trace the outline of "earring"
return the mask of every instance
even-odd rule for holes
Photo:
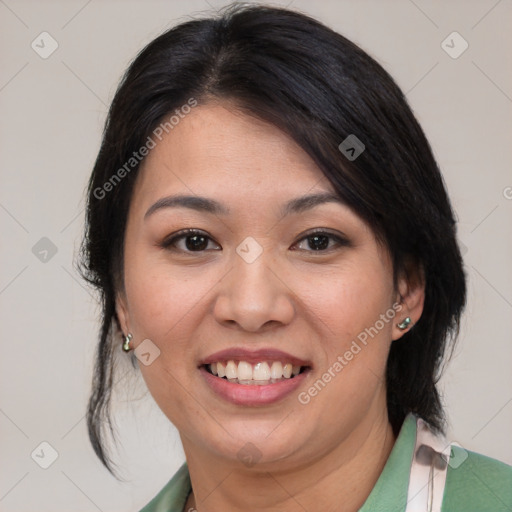
[[[403,321],[397,324],[398,328],[402,330],[404,330],[408,328],[412,321],[410,317],[406,317]]]
[[[130,343],[133,337],[131,333],[129,333],[125,336],[124,341],[122,347],[122,348],[125,352],[129,352],[131,350]]]

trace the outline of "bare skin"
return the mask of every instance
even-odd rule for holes
[[[357,511],[363,504],[381,473],[395,441],[386,409],[385,368],[391,343],[405,333],[396,325],[409,315],[415,323],[423,313],[424,287],[421,280],[400,276],[395,289],[390,258],[364,221],[344,204],[330,201],[300,212],[281,217],[281,205],[301,196],[335,190],[307,154],[279,129],[235,110],[230,103],[211,103],[194,108],[148,155],[138,176],[130,208],[125,240],[124,290],[118,292],[117,311],[123,331],[133,333],[133,348],[147,338],[160,349],[160,356],[147,366],[138,363],[149,390],[162,411],[177,428],[183,444],[193,488],[185,509],[193,508],[199,512],[260,510],[265,512],[324,511]],[[233,347],[276,348],[312,364],[300,388],[273,404],[254,406],[234,405],[213,391],[198,368],[200,361],[215,352]],[[214,214],[183,207],[163,207],[146,216],[147,210],[161,198],[178,194],[207,197],[222,203],[230,212]],[[306,395],[308,391],[348,351],[360,332],[379,324],[378,331],[315,396]],[[191,249],[185,237],[164,248],[162,243],[184,228],[197,228],[206,239],[204,250]],[[235,250],[247,236],[257,241],[263,251],[256,260],[248,264]],[[327,248],[315,251],[308,241],[312,231],[321,231],[328,240]],[[253,465],[240,461],[239,452],[250,443],[256,450]],[[389,310],[397,313],[391,321],[376,323]],[[308,403],[299,400],[299,394],[310,396]]]

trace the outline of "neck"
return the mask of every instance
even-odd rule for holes
[[[291,512],[309,510],[339,511],[341,503],[344,512],[355,512],[363,505],[382,471],[395,442],[395,438],[385,410],[377,417],[368,417],[342,442],[327,453],[316,459],[291,469],[274,468],[267,466],[267,470],[256,469],[258,465],[241,470],[239,462],[228,461],[207,455],[191,446],[182,438],[193,489],[184,511],[210,512],[225,511],[240,512],[248,510]]]

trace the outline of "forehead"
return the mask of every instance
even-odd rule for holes
[[[146,157],[140,169],[136,187],[141,194],[160,192],[171,188],[196,193],[204,192],[219,193],[237,189],[239,194],[252,194],[256,191],[261,195],[271,196],[276,193],[303,194],[313,187],[318,191],[334,191],[328,181],[306,152],[287,135],[276,127],[257,118],[242,112],[229,104],[211,103],[192,108],[189,113],[180,118],[179,122],[161,136],[161,140],[154,139],[156,144]]]

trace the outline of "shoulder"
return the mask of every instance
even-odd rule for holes
[[[187,464],[184,463],[165,486],[161,490],[140,512],[182,512],[191,488],[190,478]]]
[[[512,466],[481,454],[465,450],[457,445],[453,445],[448,468],[442,510],[453,512],[461,511],[468,512],[496,512],[512,510]]]

